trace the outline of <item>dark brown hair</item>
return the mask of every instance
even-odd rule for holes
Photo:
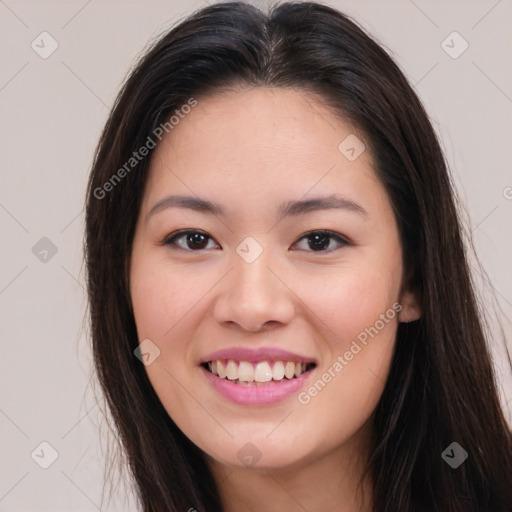
[[[139,342],[131,306],[128,270],[134,232],[151,158],[144,158],[118,180],[111,179],[156,129],[189,100],[238,86],[290,87],[314,93],[362,132],[374,158],[375,170],[388,192],[399,226],[409,287],[417,290],[424,311],[420,321],[399,325],[391,370],[375,413],[367,474],[371,478],[375,512],[503,512],[512,510],[512,440],[498,398],[494,374],[467,262],[450,179],[440,145],[418,97],[388,54],[348,17],[327,6],[308,2],[293,2],[272,6],[267,13],[243,2],[220,3],[201,9],[164,34],[144,55],[127,80],[119,94],[100,139],[88,185],[86,212],[86,258],[91,328],[95,369],[145,512],[185,511],[192,507],[204,512],[222,511],[218,489],[207,464],[205,454],[178,429],[158,399],[141,363],[133,354]],[[454,440],[469,452],[469,457],[458,469],[452,469],[440,455]]]

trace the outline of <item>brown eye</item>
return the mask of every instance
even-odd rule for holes
[[[206,233],[196,230],[186,230],[178,232],[167,237],[164,242],[164,245],[174,246],[176,248],[191,251],[198,251],[207,248],[208,242],[211,238]]]
[[[334,240],[341,247],[349,245],[349,242],[345,238],[338,234],[330,231],[321,230],[319,231],[313,231],[308,233],[299,239],[299,241],[304,240],[308,240],[307,246],[311,251],[309,252],[330,252],[336,249],[331,247],[331,241]]]

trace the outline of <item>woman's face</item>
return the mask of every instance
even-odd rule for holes
[[[362,135],[340,120],[314,96],[291,89],[251,88],[198,100],[197,105],[175,125],[154,152],[135,235],[130,272],[131,294],[139,340],[147,357],[146,372],[166,411],[186,436],[215,460],[228,465],[264,468],[293,467],[343,450],[361,438],[383,391],[393,352],[399,309],[401,322],[416,319],[420,313],[410,292],[401,293],[403,266],[399,235],[389,199],[373,169],[369,150],[364,150]],[[170,196],[186,196],[192,199],[180,204]]]

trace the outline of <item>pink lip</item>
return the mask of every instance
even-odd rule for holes
[[[238,361],[256,362],[257,361],[286,361],[312,363],[316,363],[315,359],[306,357],[275,347],[264,347],[257,349],[252,349],[241,347],[235,347],[233,348],[220,350],[210,354],[201,360],[199,364],[216,360],[225,360],[232,359]]]
[[[224,378],[221,378],[213,374],[201,366],[199,368],[210,384],[223,396],[240,405],[270,405],[281,401],[299,391],[314,369],[300,375],[299,377],[288,380],[286,378],[279,382],[274,384],[268,384],[260,386],[245,386],[237,384]]]

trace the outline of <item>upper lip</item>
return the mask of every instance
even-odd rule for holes
[[[314,358],[308,357],[275,347],[262,347],[257,349],[241,347],[234,347],[216,351],[208,355],[201,359],[200,364],[212,361],[219,360],[232,359],[238,361],[256,362],[257,361],[287,361],[307,363],[316,363]]]

